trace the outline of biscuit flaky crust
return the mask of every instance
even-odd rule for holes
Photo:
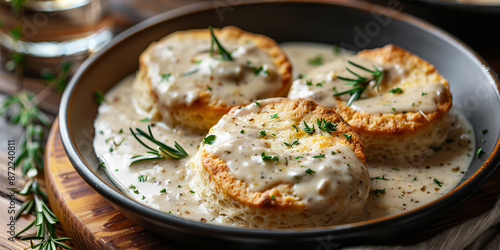
[[[140,108],[148,112],[152,112],[152,117],[166,117],[165,112],[169,112],[170,119],[174,119],[168,123],[197,130],[206,131],[212,126],[235,105],[228,103],[224,103],[219,100],[212,98],[211,92],[204,92],[193,102],[189,105],[182,104],[174,107],[167,107],[158,101],[158,96],[153,89],[151,80],[146,72],[148,71],[147,63],[153,48],[170,39],[188,40],[193,39],[202,39],[210,41],[210,33],[208,29],[197,29],[193,30],[178,31],[171,34],[159,41],[150,45],[141,55],[139,60],[140,64],[138,75],[138,80],[135,81],[134,87],[137,97],[140,101],[136,101]],[[263,35],[250,33],[233,26],[228,26],[221,29],[214,29],[214,33],[220,41],[232,41],[237,44],[242,45],[251,41],[257,47],[267,53],[277,71],[277,75],[280,79],[281,85],[276,91],[270,93],[266,96],[255,97],[255,99],[260,99],[264,98],[286,96],[291,85],[291,77],[292,67],[286,55],[275,41],[268,37]]]
[[[442,97],[437,106],[437,110],[430,113],[412,112],[389,114],[374,114],[356,111],[342,102],[338,102],[339,106],[336,110],[359,134],[373,136],[397,136],[410,134],[414,134],[435,124],[440,122],[452,107],[452,97],[447,80],[442,77],[437,71],[433,65],[403,49],[393,45],[388,45],[381,48],[361,51],[358,55],[364,57],[370,58],[380,64],[399,64],[411,74],[421,77],[425,77],[428,83],[433,83],[438,82],[446,86],[446,91],[442,93]]]
[[[197,172],[200,190],[205,199],[216,210],[225,214],[232,214],[235,206],[245,213],[230,217],[237,221],[259,227],[258,223],[252,218],[265,218],[267,227],[312,226],[323,225],[344,219],[342,214],[347,215],[350,211],[337,211],[324,215],[320,212],[315,215],[309,214],[303,201],[294,193],[292,185],[284,183],[272,187],[262,192],[253,192],[249,190],[248,184],[235,178],[227,164],[216,156],[209,154],[202,144],[199,153],[199,159],[194,168]],[[303,99],[282,99],[278,102],[273,102],[264,106],[259,114],[251,114],[247,120],[251,120],[256,124],[263,124],[267,128],[274,128],[277,135],[282,124],[270,118],[269,114],[278,112],[280,119],[289,121],[293,124],[299,124],[304,121],[310,124],[316,124],[317,119],[324,119],[338,124],[336,131],[332,131],[332,135],[322,135],[313,143],[304,142],[298,145],[295,150],[307,152],[316,147],[323,148],[333,147],[338,143],[349,146],[364,166],[361,175],[354,178],[359,178],[362,186],[356,194],[334,201],[345,205],[347,199],[354,199],[358,209],[364,205],[369,189],[369,176],[365,165],[366,161],[363,152],[363,143],[357,133],[337,114],[330,108],[318,105],[311,101]],[[290,141],[308,135],[300,129],[296,134],[286,138],[279,138],[279,140]],[[222,120],[229,119],[238,110],[234,107]],[[285,222],[296,216],[296,223]],[[211,134],[217,128],[217,124],[210,130]],[[351,135],[350,140],[344,135]],[[287,128],[292,126],[287,123]],[[276,220],[284,222],[272,222]],[[253,221],[247,222],[248,218]],[[210,194],[215,192],[215,196]],[[337,216],[342,218],[333,218]]]

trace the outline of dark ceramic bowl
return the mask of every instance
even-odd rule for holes
[[[375,6],[366,3],[315,1],[247,2],[236,5],[223,4],[219,1],[205,2],[168,12],[148,20],[119,35],[114,42],[84,63],[75,75],[63,96],[59,117],[62,140],[68,156],[77,171],[87,183],[110,202],[123,214],[138,224],[166,238],[191,246],[208,246],[212,244],[229,248],[256,248],[282,246],[297,248],[331,247],[336,248],[343,245],[388,243],[401,236],[419,229],[435,220],[470,196],[480,187],[499,165],[498,141],[500,130],[498,119],[500,115],[499,82],[489,66],[468,47],[448,34],[426,23],[388,8]],[[138,57],[149,44],[174,31],[195,28],[205,28],[209,25],[218,26],[235,25],[252,32],[266,34],[279,42],[288,41],[306,41],[338,44],[349,49],[373,48],[392,43],[411,51],[433,64],[451,84],[455,107],[462,111],[474,125],[476,137],[483,138],[482,129],[488,129],[488,140],[484,143],[479,139],[477,147],[481,147],[487,154],[480,159],[474,158],[464,180],[451,192],[431,203],[398,215],[344,225],[302,230],[260,230],[217,226],[184,219],[147,207],[129,198],[117,189],[107,177],[98,170],[98,162],[92,147],[94,131],[93,123],[98,107],[93,100],[95,90],[107,91],[122,79],[138,70]]]

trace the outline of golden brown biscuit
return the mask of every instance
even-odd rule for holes
[[[257,100],[270,97],[286,96],[291,84],[291,66],[285,54],[273,40],[265,36],[243,31],[232,26],[213,30],[217,39],[230,55],[231,61],[219,52],[216,42],[212,46],[212,39],[209,29],[179,31],[171,34],[159,41],[150,45],[142,54],[140,58],[140,67],[134,86],[134,98],[138,107],[147,112],[153,117],[159,114],[168,124],[206,131],[234,106],[245,105]]]
[[[292,100],[288,99],[273,98],[254,103],[240,109],[234,108],[213,127],[205,139],[192,163],[195,174],[193,179],[197,192],[209,207],[227,216],[241,225],[259,228],[280,228],[321,226],[342,223],[361,213],[369,192],[370,181],[363,153],[363,143],[353,129],[339,116],[333,110],[303,99]]]
[[[356,56],[332,62],[308,73],[306,78],[297,80],[293,83],[289,98],[300,97],[313,100],[320,104],[334,108],[360,135],[365,145],[365,153],[368,160],[397,161],[407,161],[411,163],[417,163],[433,152],[432,148],[443,143],[446,138],[449,125],[448,112],[452,105],[452,98],[447,81],[436,70],[434,66],[405,50],[393,45],[388,45],[381,48],[360,51]],[[335,96],[336,94],[352,89],[353,85],[346,85],[347,82],[338,77],[357,78],[346,67],[362,77],[371,78],[372,74],[351,64],[348,60],[372,70],[378,69],[384,72],[384,76],[379,86],[375,86],[375,81],[371,81],[359,99],[347,105],[350,94]],[[321,87],[315,86],[316,82],[321,83]]]

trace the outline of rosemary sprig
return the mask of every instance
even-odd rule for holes
[[[148,133],[136,127],[137,134],[130,127],[129,129],[134,137],[138,142],[149,150],[146,152],[150,155],[138,156],[134,156],[128,164],[129,166],[134,163],[147,160],[158,159],[164,159],[166,156],[173,159],[179,159],[184,158],[188,156],[187,152],[176,142],[174,142],[175,149],[155,139],[151,131],[150,125],[148,125]],[[158,150],[154,149],[143,142],[138,136],[141,136],[152,142],[158,146]]]
[[[210,34],[211,32],[211,37],[210,56],[213,58],[222,60],[227,61],[233,61],[233,59],[231,53],[226,50],[221,44],[216,37],[213,31],[213,30],[212,26],[209,26]],[[222,57],[214,57],[214,45],[218,46],[217,47],[217,53]]]
[[[59,73],[60,74],[54,75],[52,72],[48,71],[42,71],[41,75],[42,79],[46,80],[48,85],[51,86],[60,93],[62,93],[66,86],[68,82],[68,77],[72,63],[69,61],[65,61],[67,62],[64,62]]]
[[[327,121],[323,118],[319,119],[318,117],[317,122],[319,129],[325,131],[331,134],[331,131],[336,131],[336,127],[339,125],[336,123],[332,123],[331,121]]]
[[[308,126],[306,122],[304,120],[303,123],[305,127],[303,130],[304,131],[308,134],[311,135],[315,132],[314,126],[313,124],[312,128]]]
[[[46,204],[47,199],[48,199],[46,194],[39,186],[35,172],[34,176],[29,174],[30,179],[21,191],[10,189],[14,192],[23,196],[31,196],[32,198],[26,201],[17,212],[15,216],[16,220],[24,214],[35,214],[35,220],[15,235],[17,237],[34,226],[37,227],[36,235],[21,237],[21,240],[27,240],[31,241],[31,248],[48,249],[56,249],[59,247],[66,249],[73,249],[62,242],[70,240],[70,238],[57,238],[55,231],[55,225],[59,220]],[[32,240],[40,240],[39,244],[33,244]]]
[[[25,127],[25,135],[20,144],[19,149],[19,155],[14,163],[15,167],[21,166],[22,170],[23,176],[27,177],[27,182],[22,190],[10,189],[10,190],[23,196],[32,197],[25,201],[15,215],[16,220],[26,214],[35,214],[36,219],[26,227],[17,233],[14,237],[18,237],[34,226],[38,229],[35,235],[21,237],[20,240],[29,240],[31,243],[31,248],[48,249],[56,249],[60,247],[67,249],[72,249],[62,242],[70,240],[67,238],[57,238],[55,231],[55,225],[59,220],[52,212],[46,203],[47,199],[47,195],[39,186],[37,178],[39,172],[43,172],[43,162],[44,148],[43,148],[45,137],[43,131],[45,126],[50,126],[51,122],[40,110],[37,105],[41,100],[41,96],[46,96],[42,90],[38,95],[33,97],[25,92],[21,92],[14,96],[8,97],[3,103],[0,111],[1,115],[8,115],[10,112],[10,122]],[[33,244],[33,240],[39,240],[38,244]]]
[[[362,94],[368,86],[370,82],[375,81],[373,88],[377,87],[377,90],[384,76],[384,72],[380,70],[373,66],[374,70],[370,70],[349,60],[348,59],[348,63],[356,67],[365,71],[369,72],[372,76],[368,78],[360,76],[360,75],[354,72],[350,69],[346,67],[347,70],[352,74],[358,78],[355,79],[338,76],[338,79],[345,81],[347,81],[346,85],[352,85],[353,87],[352,89],[342,92],[334,94],[334,96],[338,96],[346,94],[350,94],[350,97],[347,103],[347,106],[350,106],[352,103],[360,98]]]

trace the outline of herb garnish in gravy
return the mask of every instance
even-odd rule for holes
[[[221,44],[216,37],[213,31],[213,30],[212,26],[209,26],[211,37],[210,56],[215,59],[220,59],[226,61],[233,61],[233,59],[231,53],[226,50]],[[220,57],[215,57],[214,54],[214,45],[218,46],[217,47],[218,54],[222,56]]]
[[[130,131],[134,137],[139,143],[151,151],[148,151],[149,155],[141,156],[134,156],[129,163],[129,165],[138,162],[147,160],[162,159],[166,156],[173,159],[179,159],[187,157],[188,155],[184,149],[175,141],[174,144],[175,149],[155,139],[151,131],[150,125],[148,125],[148,133],[147,133],[140,129],[136,127],[137,134],[129,127]],[[141,140],[138,138],[138,134],[143,137],[152,142],[158,146],[158,150],[156,150],[147,145]]]
[[[360,65],[348,60],[348,63],[358,68],[368,72],[373,76],[369,78],[363,77],[348,68],[346,68],[350,73],[357,77],[356,79],[343,77],[339,76],[337,78],[348,82],[346,84],[354,86],[349,90],[339,93],[334,94],[334,96],[338,96],[346,94],[351,94],[346,106],[349,106],[355,101],[361,97],[361,95],[372,81],[376,81],[372,88],[378,87],[384,76],[384,72],[380,70],[374,66],[374,70],[370,70]]]

